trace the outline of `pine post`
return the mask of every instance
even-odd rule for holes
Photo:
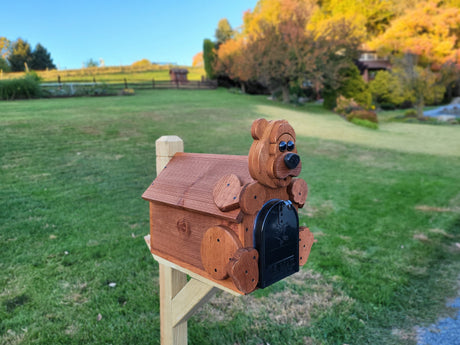
[[[218,289],[213,286],[192,278],[188,283],[186,274],[174,268],[166,262],[162,260],[159,264],[160,304],[160,323],[161,345],[186,345],[188,341],[187,336],[187,321],[199,307],[208,301]],[[176,152],[184,152],[184,147],[182,139],[176,136],[162,136],[156,142],[156,169],[158,176]]]

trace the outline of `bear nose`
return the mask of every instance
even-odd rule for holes
[[[300,162],[300,158],[297,154],[293,153],[288,153],[284,158],[284,162],[287,168],[290,169],[295,169],[298,165]]]

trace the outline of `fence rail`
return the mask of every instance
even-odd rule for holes
[[[106,85],[107,88],[113,89],[117,88],[124,89],[130,88],[139,90],[146,89],[213,89],[217,88],[217,81],[204,79],[200,81],[173,81],[167,80],[155,81],[154,79],[150,80],[145,80],[131,79],[102,81],[98,82],[94,77],[92,82],[89,80],[75,80],[63,81],[59,76],[57,82],[51,83],[41,83],[42,87],[47,88],[52,88],[68,86],[73,88],[77,88],[80,86],[99,86]]]

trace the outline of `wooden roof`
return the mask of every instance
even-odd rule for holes
[[[219,217],[236,222],[240,222],[242,218],[242,214],[239,208],[235,210],[227,212],[222,212],[215,204],[213,198],[213,189],[216,183],[224,176],[230,174],[234,174],[239,177],[242,185],[253,181],[249,173],[247,156],[241,156],[187,153],[177,153],[144,193],[142,196],[145,200],[161,203]]]

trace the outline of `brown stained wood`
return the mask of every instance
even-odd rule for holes
[[[307,227],[300,227],[299,232],[299,266],[302,266],[307,262],[309,254],[310,254],[311,248],[314,242],[314,236]]]
[[[284,156],[285,158],[286,154],[283,154],[276,159],[274,163],[273,173],[276,178],[287,181],[285,180],[289,177],[289,184],[292,176],[293,177],[297,176],[300,174],[302,165],[301,161],[295,169],[291,169],[287,168],[284,161]]]
[[[258,267],[258,252],[253,248],[240,248],[235,254],[227,264],[227,270],[229,275],[232,279],[237,288],[241,291],[245,293],[249,293],[253,291],[256,287],[258,283],[259,272]]]
[[[218,225],[222,225],[230,228],[234,232],[238,230],[238,225],[229,221],[223,220],[213,216],[190,212],[186,210],[178,208],[173,208],[167,205],[150,202],[151,229],[150,235],[151,244],[151,248],[170,255],[174,258],[187,261],[192,265],[204,271],[201,261],[201,256],[200,251],[202,238],[205,232],[211,227]],[[178,227],[178,223],[188,223],[187,229],[188,233],[186,234]]]
[[[212,278],[206,271],[198,269],[185,261],[176,259],[169,255],[160,251],[153,249],[150,246],[151,241],[149,235],[143,237],[153,256],[160,264],[168,266],[180,271],[186,274],[195,279],[197,279],[219,288],[220,289],[233,294],[234,296],[245,294],[237,288],[230,277],[224,280],[217,280]]]
[[[300,174],[301,167],[300,163],[296,168],[290,169],[285,166],[284,158],[289,152],[294,154],[298,151],[295,147],[290,151],[281,151],[278,145],[282,142],[286,143],[290,141],[295,142],[295,132],[286,120],[271,121],[259,120],[254,121],[251,131],[254,141],[250,149],[248,157],[249,171],[253,179],[266,186],[272,188],[286,187],[290,182],[291,178]]]
[[[213,191],[213,199],[215,204],[221,211],[226,212],[239,208],[239,203],[241,188],[241,182],[239,178],[234,174],[230,174],[222,177],[215,185]]]
[[[235,174],[240,179],[242,184],[253,182],[248,170],[247,156],[215,155],[209,154],[177,153],[149,187],[142,196],[145,200],[158,202],[186,209],[195,212],[212,215],[236,222],[240,222],[242,217],[240,210],[238,209],[226,212],[221,211],[214,202],[213,193],[213,189],[215,185],[222,177],[231,173]]]
[[[241,248],[241,244],[238,238],[231,229],[221,226],[216,226],[208,229],[205,233],[201,242],[201,258],[202,264],[207,273],[211,275],[212,278],[220,280],[228,278],[227,268],[227,264],[233,256],[236,251]]]
[[[251,127],[251,134],[253,138],[254,139],[258,140],[258,139],[262,138],[263,135],[266,127],[267,127],[268,122],[266,119],[260,118],[254,121]]]
[[[288,187],[289,200],[297,204],[300,208],[304,206],[308,193],[308,186],[306,182],[302,179],[293,179],[289,186]]]
[[[244,186],[241,192],[240,201],[240,206],[242,211],[246,214],[252,215],[258,212],[262,207],[266,201],[266,196],[265,187],[260,184],[256,182]]]

